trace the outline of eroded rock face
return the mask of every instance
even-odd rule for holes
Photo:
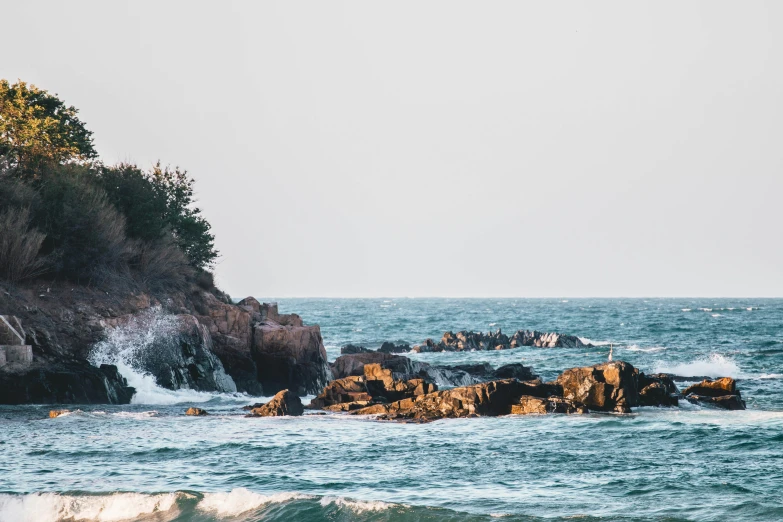
[[[629,413],[632,406],[638,405],[637,373],[634,367],[626,362],[616,361],[596,365],[589,367],[574,368],[564,371],[556,380],[557,384],[563,387],[563,398],[583,404],[591,410],[602,411],[614,411],[620,413]]]
[[[269,402],[257,408],[252,409],[247,416],[251,417],[266,416],[303,416],[304,408],[298,395],[288,390],[282,390],[275,395]]]
[[[0,404],[128,404],[135,391],[118,372],[115,365],[101,365],[98,369],[85,361],[74,361],[51,363],[45,365],[34,364],[17,372],[0,372]]]

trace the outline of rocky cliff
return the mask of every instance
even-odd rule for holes
[[[32,346],[33,362],[23,368],[16,365],[0,366],[0,403],[128,403],[134,393],[117,367],[131,367],[136,371],[154,376],[158,386],[171,389],[187,388],[201,391],[244,392],[254,395],[273,394],[285,388],[299,394],[318,393],[331,378],[319,326],[305,326],[299,316],[279,314],[276,304],[262,304],[251,297],[233,305],[221,292],[194,287],[190,291],[163,294],[123,291],[112,292],[67,284],[50,284],[46,286],[0,287],[0,312],[18,317],[25,329],[26,343]]]

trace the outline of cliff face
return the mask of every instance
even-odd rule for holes
[[[278,314],[276,305],[263,305],[251,297],[237,305],[224,301],[220,296],[195,287],[191,292],[154,295],[143,293],[114,293],[68,285],[0,288],[0,313],[16,316],[24,326],[27,344],[32,345],[33,361],[29,364],[0,366],[0,403],[128,403],[133,393],[114,364],[132,365],[137,372],[153,374],[159,386],[171,389],[186,388],[205,391],[246,392],[253,395],[272,394],[284,388],[303,394],[320,391],[331,376],[318,326],[305,326],[299,316]]]

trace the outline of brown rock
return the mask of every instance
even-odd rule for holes
[[[556,397],[542,398],[530,396],[522,396],[517,404],[511,405],[511,414],[540,414],[555,413],[578,414],[588,413],[588,409],[583,405],[569,401],[560,397]]]
[[[68,413],[70,413],[70,410],[66,409],[61,409],[63,410],[50,410],[49,415],[50,418],[55,418],[61,415]]]
[[[631,412],[630,408],[638,403],[637,380],[637,373],[634,367],[626,362],[616,361],[596,365],[589,367],[573,368],[565,371],[558,377],[556,382],[563,387],[563,397],[567,400],[583,404],[592,410],[626,413]]]
[[[713,405],[717,407],[729,410],[745,410],[746,408],[745,402],[741,399],[739,395],[711,396],[705,396],[693,394],[686,396],[686,398],[690,403],[699,403]]]
[[[736,381],[733,379],[728,377],[725,377],[715,380],[706,379],[699,383],[688,387],[683,391],[683,395],[690,395],[692,394],[711,397],[718,397],[728,395],[733,395],[738,394],[736,387]]]
[[[639,393],[639,405],[644,406],[677,406],[679,403],[678,396],[670,394],[666,386],[660,382],[653,382],[642,389]]]
[[[389,404],[371,406],[352,412],[356,414],[380,414],[382,419],[396,420],[415,419],[427,421],[443,418],[466,417],[482,415],[492,416],[510,414],[511,408],[531,387],[514,379],[509,379],[450,389],[403,399]]]
[[[323,409],[331,406],[337,404],[361,401],[369,401],[373,399],[367,392],[364,376],[350,376],[330,382],[316,398],[312,400],[308,407],[314,409]]]
[[[303,415],[304,409],[299,396],[287,390],[282,390],[275,395],[269,402],[260,407],[252,409],[247,416],[253,417],[258,416],[299,416]]]
[[[186,410],[185,414],[189,416],[202,416],[209,415],[207,411],[203,409],[194,407],[191,407]]]

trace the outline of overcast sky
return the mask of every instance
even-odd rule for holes
[[[783,2],[403,2],[118,2],[24,2],[0,0],[3,44],[0,77],[34,82],[79,108],[105,162],[132,161],[148,167],[157,160],[186,168],[196,178],[200,206],[214,229],[222,256],[216,270],[220,285],[233,296],[783,296]]]

